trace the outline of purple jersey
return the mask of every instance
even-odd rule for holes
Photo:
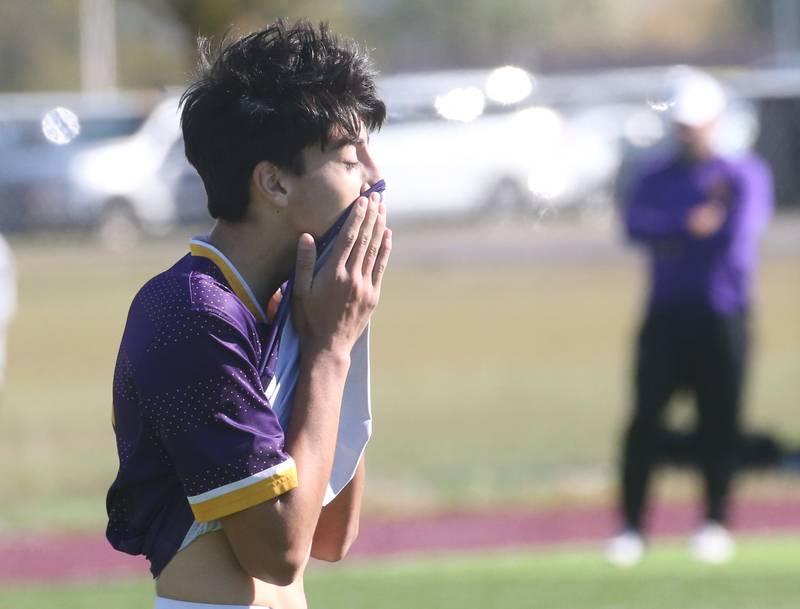
[[[119,351],[113,385],[114,425],[120,462],[119,472],[107,496],[108,525],[107,536],[114,548],[132,554],[143,554],[150,560],[152,573],[157,576],[173,557],[194,521],[206,522],[232,514],[268,500],[298,486],[295,463],[284,450],[284,433],[264,393],[274,371],[281,322],[269,324],[262,308],[237,271],[212,248],[193,241],[191,254],[148,282],[133,300]]]
[[[114,379],[114,424],[121,467],[107,497],[108,524],[107,537],[115,549],[132,554],[143,554],[151,561],[151,570],[156,577],[185,543],[188,533],[199,522],[213,530],[218,519],[279,496],[298,485],[295,463],[284,450],[283,427],[290,419],[298,373],[299,340],[291,324],[292,278],[282,288],[284,297],[271,323],[242,276],[222,252],[198,238],[191,241],[191,254],[147,283],[133,300],[119,352]],[[369,331],[361,336],[351,352],[352,362],[345,385],[332,472],[323,503],[327,505],[352,479],[372,431],[369,391]],[[317,272],[349,215],[349,207],[318,241]],[[386,190],[382,179],[361,196]]]

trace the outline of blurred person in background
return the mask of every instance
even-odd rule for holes
[[[17,299],[16,273],[13,253],[4,238],[0,234],[0,391],[4,391],[5,383],[5,373],[7,357],[7,334],[9,325],[16,311]]]
[[[228,606],[305,609],[303,578],[309,558],[340,561],[357,535],[365,478],[364,452],[371,420],[359,418],[350,434],[350,407],[369,415],[367,324],[377,303],[392,241],[378,190],[383,183],[369,150],[368,133],[381,126],[387,110],[377,95],[370,60],[355,43],[336,38],[324,24],[317,28],[304,21],[291,25],[279,22],[224,46],[217,55],[204,53],[201,75],[182,97],[182,127],[187,157],[204,181],[210,214],[217,220],[210,234],[191,240],[190,253],[142,287],[131,305],[115,370],[113,413],[120,467],[107,498],[109,542],[120,551],[147,556],[156,582],[156,609]]]
[[[726,95],[717,81],[703,72],[687,69],[671,79],[669,106],[676,146],[673,153],[640,171],[626,200],[624,219],[628,237],[644,246],[649,258],[650,291],[636,347],[632,414],[624,436],[622,463],[622,531],[607,545],[607,558],[613,563],[627,566],[640,562],[645,550],[644,533],[647,490],[653,469],[661,457],[665,409],[676,392],[687,391],[693,394],[697,417],[698,458],[705,485],[705,520],[689,543],[694,557],[705,562],[721,563],[733,556],[735,544],[727,528],[729,498],[735,465],[741,405],[749,348],[749,326],[758,243],[772,213],[773,201],[771,173],[763,161],[751,153],[725,158],[715,149],[714,130],[726,107]]]

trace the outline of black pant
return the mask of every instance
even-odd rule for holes
[[[660,458],[663,438],[663,416],[670,399],[678,390],[686,389],[694,395],[698,418],[697,434],[700,448],[699,462],[705,480],[706,518],[725,523],[728,495],[735,464],[739,417],[749,342],[747,316],[743,313],[725,316],[708,311],[695,312],[651,312],[644,321],[638,340],[634,384],[635,398],[633,414],[625,434],[623,464],[623,509],[627,527],[641,529],[647,488],[651,473]]]

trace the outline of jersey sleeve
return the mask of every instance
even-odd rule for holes
[[[265,396],[258,370],[258,349],[245,327],[216,313],[194,312],[168,325],[154,336],[137,373],[142,412],[163,451],[162,457],[172,462],[197,522],[205,522],[232,514],[276,497],[296,487],[298,483],[295,463],[284,450],[284,433]]]

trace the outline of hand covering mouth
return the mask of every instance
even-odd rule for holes
[[[318,259],[323,254],[339,233],[357,200],[362,197],[369,197],[373,192],[378,193],[383,201],[383,194],[386,189],[386,184],[385,180],[381,179],[363,193],[345,209],[328,230],[324,233],[320,239],[316,240],[316,246]]]

